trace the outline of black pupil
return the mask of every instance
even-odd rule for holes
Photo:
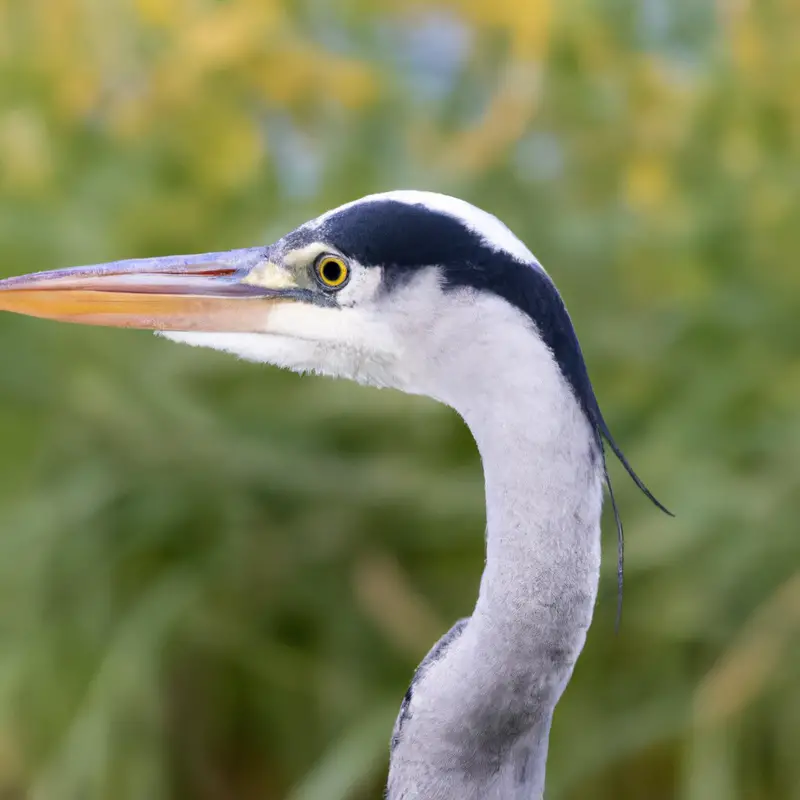
[[[328,283],[337,283],[341,280],[343,269],[340,263],[332,259],[324,262],[321,269],[322,276]]]

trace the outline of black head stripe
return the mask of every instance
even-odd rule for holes
[[[426,207],[392,200],[373,200],[347,207],[328,218],[322,224],[321,237],[332,243],[346,255],[355,258],[364,265],[381,265],[386,269],[387,277],[394,281],[411,271],[415,271],[421,267],[434,265],[444,267],[474,260],[476,248],[485,247],[481,239],[456,218],[437,212]]]
[[[374,199],[348,206],[325,218],[317,235],[333,244],[344,254],[355,259],[364,266],[379,265],[384,268],[386,289],[390,290],[422,267],[437,266],[442,269],[446,288],[469,287],[498,295],[530,317],[543,341],[547,345],[591,425],[600,449],[604,438],[638,486],[656,505],[666,511],[637,476],[614,441],[600,410],[573,325],[561,297],[552,281],[536,261],[524,263],[507,251],[493,247],[460,219],[422,205],[387,199]]]
[[[577,338],[565,307],[553,283],[536,262],[525,264],[504,250],[495,249],[457,218],[425,207],[391,200],[373,200],[347,207],[326,219],[319,236],[335,245],[341,252],[365,265],[384,266],[387,288],[391,289],[421,268],[435,265],[442,269],[446,288],[468,287],[497,294],[529,316],[535,324],[541,337],[553,353],[556,361],[598,436],[597,405]]]

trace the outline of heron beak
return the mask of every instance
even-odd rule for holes
[[[253,332],[264,330],[270,311],[277,304],[301,299],[310,293],[295,284],[289,271],[267,260],[264,247],[219,253],[139,259],[37,273],[0,281],[0,309],[26,315],[81,324],[168,331]]]

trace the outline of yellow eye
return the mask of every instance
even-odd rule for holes
[[[316,260],[315,267],[317,276],[322,285],[328,288],[339,288],[343,286],[347,280],[349,273],[346,263],[339,257],[327,254],[324,254]]]

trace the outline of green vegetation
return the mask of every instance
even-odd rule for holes
[[[615,589],[613,528],[606,518],[607,559],[595,625],[556,719],[549,766],[551,800],[771,800],[800,798],[800,167],[800,8],[794,0],[454,0],[402,2],[291,0],[0,0],[0,249],[3,275],[132,256],[221,249],[266,242],[320,211],[368,192],[410,186],[454,193],[495,212],[531,246],[557,281],[575,321],[606,417],[637,470],[678,517],[672,521],[647,504],[616,465],[612,468],[628,534],[626,599],[621,635],[614,636]],[[470,436],[454,413],[422,399],[287,374],[130,332],[72,327],[5,315],[0,320],[0,795],[8,799],[354,800],[379,797],[393,718],[414,667],[439,634],[472,606],[482,565],[482,477]]]

